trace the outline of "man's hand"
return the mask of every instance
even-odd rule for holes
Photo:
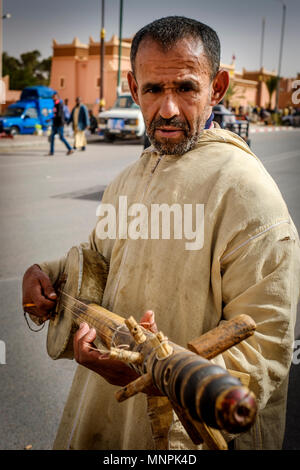
[[[87,323],[82,323],[79,329],[74,336],[74,356],[76,361],[80,364],[99,374],[112,385],[125,386],[130,382],[139,377],[139,375],[130,367],[122,361],[114,360],[107,358],[98,351],[90,348],[95,348],[93,342],[96,337],[96,330],[93,328],[90,329]],[[143,327],[153,332],[157,332],[157,328],[154,319],[154,313],[149,310],[143,316],[140,323]],[[148,394],[160,395],[160,392],[154,387],[149,387],[145,392]]]
[[[125,386],[130,382],[138,377],[137,373],[123,362],[107,358],[98,351],[94,350],[95,346],[93,343],[96,337],[96,330],[93,328],[90,329],[87,323],[81,323],[79,329],[74,336],[74,358],[78,363],[99,374],[108,382],[113,385]]]
[[[40,318],[44,321],[48,319],[52,310],[54,309],[56,302],[57,296],[49,278],[39,267],[38,265],[32,265],[25,273],[23,279],[23,304],[24,308],[27,312]],[[35,306],[26,307],[26,304],[32,304]]]

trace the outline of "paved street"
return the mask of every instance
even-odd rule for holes
[[[25,269],[35,262],[60,257],[72,246],[86,240],[96,221],[96,210],[101,193],[109,182],[124,168],[139,157],[142,147],[139,143],[107,144],[100,142],[89,143],[87,150],[67,157],[65,149],[60,142],[56,142],[56,153],[54,157],[45,156],[49,151],[47,139],[40,139],[39,145],[9,148],[10,142],[0,142],[0,212],[2,223],[0,235],[1,259],[0,284],[1,307],[0,326],[0,339],[6,343],[6,365],[0,365],[1,386],[0,391],[0,449],[22,449],[29,444],[34,449],[51,449],[52,444],[75,368],[73,361],[63,360],[55,362],[48,358],[45,348],[46,329],[37,334],[29,331],[24,322],[21,305],[21,281]],[[300,230],[300,131],[296,130],[251,135],[252,148],[261,159],[278,184],[284,196],[296,225]],[[285,449],[300,449],[300,407],[297,395],[300,385],[300,365],[292,367]],[[300,321],[297,322],[295,337],[300,339]]]

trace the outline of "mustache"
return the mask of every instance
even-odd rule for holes
[[[154,130],[160,127],[169,126],[183,130],[187,132],[189,131],[189,127],[186,122],[177,117],[173,117],[169,119],[161,118],[163,117],[158,117],[151,122],[149,127],[151,131],[156,131]]]

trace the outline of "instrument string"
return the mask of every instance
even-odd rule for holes
[[[76,309],[86,315],[91,317],[93,321],[100,325],[100,327],[105,326],[112,331],[118,334],[120,326],[124,326],[121,322],[115,329],[111,324],[111,322],[116,322],[108,316],[105,319],[105,313],[102,312],[103,319],[100,320],[94,317],[86,311],[88,306],[88,309],[93,311],[99,315],[99,311],[95,308],[90,305],[86,304],[80,300],[79,300],[63,291],[59,290],[62,296],[67,297],[75,302]],[[139,325],[148,325],[150,328],[153,324],[149,322],[144,322]],[[122,334],[126,335],[131,337],[131,333],[128,331],[122,331]],[[146,333],[150,329],[142,327]],[[80,305],[83,305],[81,310]]]
[[[96,326],[94,325],[95,319],[91,317],[91,321],[89,318],[85,318],[86,316],[89,317],[91,316],[85,313],[87,312],[82,312],[85,316],[84,318],[79,314],[77,312],[73,311],[71,307],[66,304],[62,303],[62,305],[67,312],[70,313],[72,318],[81,320],[85,322],[90,326],[88,327],[93,327],[95,328],[97,333],[100,337],[105,338],[110,341],[112,340],[112,336],[109,335],[103,332],[102,328],[98,328],[97,324]],[[100,321],[96,321],[98,323],[103,327],[103,326]]]
[[[70,314],[72,318],[84,321],[91,327],[95,327],[97,335],[104,339],[108,340],[109,344],[113,342],[113,333],[118,333],[120,327],[124,326],[121,324],[116,328],[114,328],[111,323],[115,321],[109,317],[105,318],[105,312],[100,314],[104,317],[100,319],[95,317],[88,311],[93,311],[99,315],[99,311],[91,306],[60,290],[61,298],[61,304],[64,309]],[[132,338],[130,331],[122,331],[122,334],[131,338]],[[68,299],[72,300],[74,303],[73,307],[67,304]],[[129,344],[123,344],[116,347],[120,348],[124,347],[129,348]],[[112,332],[112,336],[104,332],[105,328]],[[150,322],[144,322],[140,325],[149,325],[150,327]],[[142,328],[147,331],[147,328]]]
[[[99,314],[98,310],[94,308],[90,305],[86,304],[78,299],[60,290],[59,291],[63,297],[64,296],[65,296],[69,298],[75,302],[75,304],[80,304],[84,307],[80,310],[79,305],[76,308],[85,315],[87,315],[91,316],[92,320],[98,323],[102,326],[103,324],[108,327],[111,331],[118,332],[120,326],[124,326],[120,323],[117,328],[113,328],[109,322],[115,322],[111,318],[107,316],[107,320],[105,317],[105,313],[100,313],[103,315],[103,319],[99,320],[99,319],[93,317],[86,312],[87,306],[89,310],[92,310]],[[149,326],[143,329],[147,332],[154,323],[146,322],[142,322],[141,321],[140,326],[145,325]],[[122,333],[126,334],[130,336],[132,335],[128,332],[124,331]]]
[[[86,312],[87,308],[90,310],[94,311],[99,314],[99,311],[91,306],[86,304],[83,302],[75,298],[64,292],[60,291],[62,295],[67,297],[74,301],[77,310],[87,316],[90,316],[93,321],[97,323],[102,327],[103,325],[110,329],[111,331],[118,332],[118,328],[114,328],[110,323],[115,321],[110,318],[109,317],[105,318],[105,313],[102,312],[103,319],[100,320],[94,317]],[[124,332],[124,334],[128,334],[130,336],[130,332]],[[80,305],[82,305],[82,308],[80,308]]]
[[[97,310],[81,301],[70,295],[64,292],[60,291],[59,292],[61,293],[62,297],[67,297],[73,301],[74,301],[75,304],[77,309],[81,312],[87,315],[90,315],[86,312],[87,306],[89,310],[93,310],[98,313],[99,313]],[[107,322],[109,321],[104,318],[103,318],[103,322]],[[82,309],[81,310],[80,305],[82,305]],[[102,313],[103,316],[106,315]]]
[[[120,329],[112,327],[110,322],[114,321],[109,318],[109,316],[106,320],[104,313],[101,320],[94,317],[87,311],[87,308],[94,311],[99,314],[98,310],[71,296],[62,292],[62,296],[64,295],[74,301],[75,305],[73,307],[69,306],[66,302],[62,300],[61,304],[71,315],[74,318],[80,319],[87,322],[90,327],[95,327],[98,334],[103,338],[105,338],[111,342],[113,339],[113,335],[110,336],[102,330],[106,328],[112,332],[118,333]],[[131,338],[131,335],[129,331],[122,331],[122,334]],[[121,323],[119,326],[123,326]]]

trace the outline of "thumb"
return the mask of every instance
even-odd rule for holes
[[[152,332],[155,333],[158,331],[157,326],[155,320],[155,316],[153,311],[151,310],[149,310],[145,312],[140,321],[140,324],[146,329],[147,329]]]
[[[40,280],[43,292],[45,297],[51,300],[55,300],[57,299],[57,295],[54,289],[48,276],[44,274],[45,275],[41,276]]]
[[[91,328],[85,335],[84,337],[84,341],[88,343],[92,343],[95,340],[96,336],[96,332],[95,328]]]

